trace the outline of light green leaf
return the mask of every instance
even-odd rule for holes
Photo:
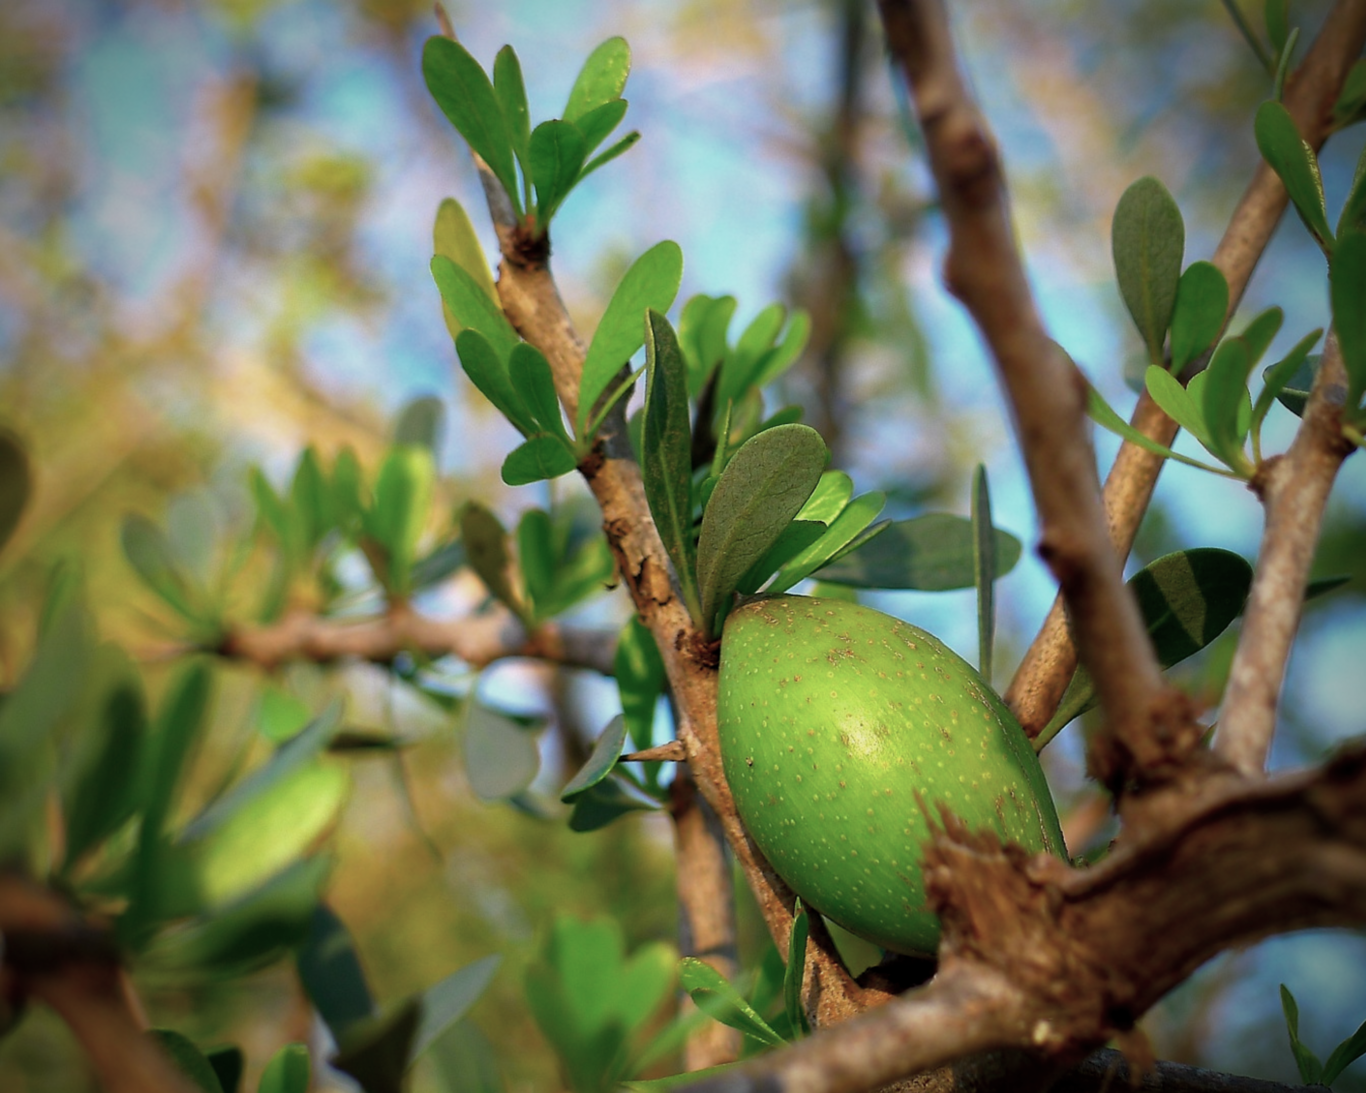
[[[379,472],[372,507],[362,515],[365,533],[385,550],[386,573],[377,575],[393,595],[405,595],[409,591],[411,570],[417,546],[428,517],[435,484],[435,469],[431,452],[423,447],[399,446],[390,450]]]
[[[501,311],[490,265],[468,215],[455,198],[446,198],[439,204],[433,231],[433,253],[449,260],[464,271],[489,300]],[[458,331],[452,331],[453,338]]]
[[[676,242],[664,241],[649,249],[632,264],[617,287],[595,333],[584,362],[580,385],[576,435],[585,440],[585,426],[599,398],[645,340],[645,313],[649,308],[665,314],[674,301],[682,276],[682,253]]]
[[[561,800],[569,804],[580,794],[602,781],[611,772],[622,752],[627,734],[626,720],[621,714],[610,720],[600,735],[588,760],[561,790]]]
[[[1334,325],[1344,367],[1348,377],[1347,390],[1344,406],[1349,413],[1356,410],[1366,389],[1366,235],[1354,233],[1340,240],[1330,265],[1330,295]]]
[[[856,548],[819,572],[820,581],[857,587],[941,591],[975,587],[972,523],[969,519],[949,514],[928,514],[915,518],[894,522],[869,542]],[[1013,568],[1021,554],[1020,540],[998,528],[995,532],[996,577],[1002,577]]]
[[[689,957],[679,961],[679,979],[699,1009],[721,1023],[738,1030],[760,1042],[775,1047],[782,1046],[785,1042],[720,973],[702,960]]]
[[[827,530],[814,542],[802,550],[782,566],[768,590],[772,593],[784,592],[833,561],[869,527],[881,512],[885,502],[885,495],[879,491],[860,496],[850,503],[832,520]]]
[[[538,432],[536,421],[510,377],[508,367],[485,337],[472,329],[464,329],[457,336],[455,344],[462,368],[476,388],[526,437]]]
[[[484,336],[497,355],[499,361],[506,362],[513,348],[520,340],[503,313],[495,297],[491,298],[472,275],[443,254],[435,254],[430,265],[433,278],[452,319],[463,329],[473,330]]]
[[[590,154],[619,125],[627,110],[628,105],[625,99],[615,99],[591,110],[576,119],[573,123],[582,135],[586,155]]]
[[[807,521],[817,521],[829,525],[842,512],[852,496],[853,490],[853,482],[849,475],[842,471],[834,470],[824,472],[811,496],[797,515],[797,519]]]
[[[551,595],[554,584],[557,559],[553,531],[549,515],[542,509],[534,508],[526,511],[519,522],[517,531],[518,557],[525,593],[525,599],[533,618],[540,619],[548,617],[545,606]]]
[[[557,437],[567,446],[572,447],[572,441],[565,427],[551,369],[545,357],[534,347],[526,343],[519,343],[512,351],[508,364],[508,376],[511,384],[534,419],[540,431]]]
[[[1212,345],[1223,327],[1229,299],[1228,284],[1221,271],[1210,262],[1201,261],[1192,264],[1183,273],[1178,284],[1171,324],[1171,371],[1178,375]]]
[[[804,977],[807,942],[809,931],[809,915],[799,898],[795,906],[790,934],[783,984],[784,992],[784,1007],[789,1026],[797,1036],[810,1032],[810,1026],[802,1000],[802,989]]]
[[[1233,470],[1246,478],[1253,470],[1242,450],[1245,433],[1241,419],[1244,403],[1247,397],[1247,379],[1253,366],[1246,346],[1241,338],[1232,338],[1224,341],[1217,349],[1206,372],[1202,387],[1202,417],[1209,431],[1207,447]]]
[[[612,37],[597,46],[586,60],[575,81],[565,108],[564,118],[573,123],[590,111],[621,97],[629,74],[631,59],[629,46],[623,37]]]
[[[206,604],[206,594],[181,567],[164,532],[144,515],[134,513],[125,517],[122,528],[121,541],[125,556],[144,584],[185,619],[195,623],[207,623],[209,614]]]
[[[1333,235],[1327,223],[1325,199],[1318,162],[1314,151],[1301,135],[1292,117],[1281,103],[1268,101],[1258,109],[1254,124],[1257,143],[1263,157],[1281,179],[1302,220],[1325,251],[1332,250]]]
[[[811,332],[811,319],[809,313],[802,309],[796,309],[791,313],[787,327],[781,341],[764,358],[753,382],[754,387],[761,389],[766,387],[777,379],[798,359],[805,348]]]
[[[1145,384],[1150,395],[1162,410],[1207,448],[1211,447],[1209,432],[1203,416],[1203,408],[1178,381],[1164,369],[1150,365],[1145,374]]]
[[[1112,225],[1112,251],[1121,295],[1147,347],[1150,361],[1156,366],[1163,362],[1163,343],[1172,319],[1180,277],[1184,245],[1184,224],[1178,207],[1162,183],[1149,175],[1138,180],[1126,190],[1116,208]]]
[[[817,543],[827,532],[827,526],[821,522],[796,518],[786,527],[772,545],[746,572],[737,584],[736,591],[744,595],[750,595],[759,590],[769,578]],[[778,591],[775,586],[769,591]]]
[[[582,181],[594,172],[624,153],[640,140],[641,134],[637,131],[631,131],[604,151],[587,162],[580,173],[578,181]]]
[[[727,350],[727,330],[737,304],[733,295],[716,298],[697,294],[686,303],[681,314],[679,326],[679,341],[688,365],[688,385],[690,397],[697,397],[714,369],[724,360]]]
[[[830,454],[816,430],[794,423],[767,430],[743,444],[728,463],[708,502],[700,531],[697,566],[704,626],[710,631],[719,610],[726,605],[744,573],[767,551],[813,493]]]
[[[270,1060],[262,1073],[258,1087],[258,1093],[307,1093],[310,1079],[310,1060],[307,1046],[302,1043],[293,1043],[281,1048]]]
[[[509,486],[517,486],[555,478],[573,471],[579,462],[573,449],[557,436],[546,434],[538,434],[530,437],[505,457],[501,470],[502,481]]]
[[[1138,446],[1161,456],[1213,473],[1228,476],[1230,472],[1183,455],[1154,441],[1122,419],[1101,397],[1094,388],[1088,388],[1088,413],[1096,423]]]
[[[662,692],[665,675],[664,666],[653,637],[638,617],[633,616],[620,633],[614,658],[614,672],[625,722],[636,750],[645,750],[653,746],[653,724],[657,700]]]

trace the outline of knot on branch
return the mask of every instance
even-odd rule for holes
[[[534,271],[547,268],[551,252],[551,244],[549,234],[537,228],[534,217],[529,215],[524,222],[517,224],[502,243],[503,256],[509,264],[522,271]]]
[[[1165,687],[1150,699],[1133,735],[1122,738],[1111,732],[1099,733],[1091,743],[1088,754],[1088,769],[1117,799],[1202,778],[1219,764],[1212,753],[1201,747],[1208,729],[1197,720],[1199,705],[1190,697],[1174,687]]]

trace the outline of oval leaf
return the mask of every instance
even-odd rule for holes
[[[1147,347],[1149,358],[1155,365],[1162,362],[1165,336],[1172,319],[1180,277],[1184,245],[1184,224],[1178,207],[1162,183],[1149,175],[1138,180],[1125,191],[1117,205],[1112,225],[1112,252],[1121,295]]]
[[[1280,102],[1268,101],[1259,108],[1254,123],[1256,141],[1263,157],[1280,178],[1302,220],[1322,247],[1332,248],[1333,236],[1327,222],[1324,192],[1317,158],[1312,148],[1305,142],[1288,110]]]
[[[576,79],[568,99],[563,117],[570,122],[576,121],[585,114],[620,97],[628,79],[631,59],[629,46],[624,38],[613,36],[596,47],[586,60]]]
[[[569,803],[579,794],[600,782],[609,774],[622,752],[626,740],[627,728],[625,719],[621,714],[610,720],[599,737],[587,762],[564,787],[561,793],[561,800]]]
[[[536,735],[514,721],[472,701],[468,709],[464,746],[467,779],[476,795],[485,800],[497,800],[511,797],[528,787],[539,771],[540,757]]]
[[[1223,328],[1229,300],[1228,284],[1222,272],[1210,262],[1200,261],[1189,266],[1181,276],[1178,284],[1171,324],[1171,370],[1178,375],[1211,346]]]
[[[573,450],[559,437],[547,434],[538,434],[530,437],[510,453],[505,459],[501,469],[502,480],[509,486],[517,486],[555,478],[571,472],[576,468],[578,460]]]
[[[818,572],[820,581],[867,588],[910,589],[925,591],[942,591],[975,587],[972,523],[969,519],[949,514],[928,514],[916,518],[894,522],[876,537]],[[995,534],[996,577],[1002,577],[1012,569],[1021,555],[1021,541],[997,527]]]
[[[785,1042],[720,973],[700,959],[688,957],[679,961],[679,980],[698,1008],[716,1020],[770,1046],[782,1046]]]

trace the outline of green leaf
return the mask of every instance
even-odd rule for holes
[[[409,1056],[409,1065],[426,1052],[445,1031],[462,1018],[483,993],[491,981],[501,962],[501,956],[491,955],[460,968],[423,992],[420,1019]]]
[[[302,561],[316,548],[325,533],[334,525],[327,483],[315,450],[310,446],[300,455],[290,487],[290,499],[294,512],[295,522],[300,531]],[[438,422],[435,428],[439,434],[440,414],[444,413],[439,400],[432,399],[437,405]],[[408,406],[409,411],[424,400],[416,400]]]
[[[1264,21],[1268,37],[1276,54],[1283,52],[1289,34],[1288,15],[1289,0],[1264,0]]]
[[[1208,449],[1212,447],[1210,436],[1203,414],[1203,408],[1177,380],[1162,368],[1150,365],[1145,374],[1145,384],[1150,395],[1162,410]]]
[[[1179,663],[1214,641],[1243,610],[1252,580],[1252,568],[1240,555],[1218,548],[1197,548],[1162,556],[1135,574],[1128,583],[1136,598],[1160,665],[1164,669]],[[1033,743],[1037,751],[1049,742],[1066,724],[1095,705],[1094,686],[1084,668],[1077,669],[1054,716]]]
[[[353,1077],[366,1093],[403,1093],[404,1079],[412,1054],[412,1047],[421,1019],[421,1002],[419,998],[410,998],[386,1012],[352,1026],[338,1046],[338,1052],[330,1061],[330,1066]]]
[[[1352,185],[1341,212],[1337,227],[1337,233],[1340,238],[1349,234],[1366,232],[1366,147],[1358,158],[1354,174]],[[1362,68],[1362,62],[1358,62],[1358,67],[1366,73],[1366,68]]]
[[[444,1093],[506,1093],[506,1084],[500,1072],[496,1053],[488,1039],[470,1019],[466,1018],[458,1022],[445,1032],[432,1047],[431,1053],[441,1080]]]
[[[185,765],[203,729],[209,705],[211,677],[207,664],[195,661],[183,669],[173,682],[155,720],[143,774],[147,778],[141,827],[143,840],[159,837],[172,807]]]
[[[475,387],[526,437],[538,432],[535,420],[510,378],[508,365],[499,356],[486,337],[471,329],[465,329],[458,334],[455,344],[462,368]],[[510,359],[512,349],[507,352]]]
[[[422,68],[427,87],[444,114],[478,156],[483,159],[502,184],[519,216],[521,207],[513,156],[512,139],[494,88],[483,68],[459,43],[447,38],[434,36],[428,39],[423,49]]]
[[[258,1087],[258,1093],[308,1093],[311,1069],[308,1048],[304,1043],[293,1043],[281,1048],[270,1060],[262,1073]]]
[[[195,1044],[181,1033],[168,1029],[151,1029],[146,1034],[156,1041],[164,1053],[168,1056],[176,1070],[202,1093],[223,1093],[222,1086],[212,1066]]]
[[[802,550],[782,566],[769,589],[770,593],[783,592],[832,562],[870,526],[880,513],[885,503],[885,495],[879,491],[863,495],[848,504],[833,520],[826,531],[814,542]]]
[[[665,674],[663,663],[653,637],[638,617],[633,616],[621,630],[614,656],[614,672],[625,723],[636,750],[645,750],[653,746],[653,724],[657,700],[663,690]]]
[[[1284,313],[1280,307],[1272,307],[1264,310],[1251,320],[1246,328],[1236,337],[1246,346],[1250,361],[1249,370],[1261,360],[1283,324]]]
[[[588,760],[561,790],[561,800],[569,804],[580,794],[603,780],[611,772],[622,752],[627,737],[627,726],[624,716],[618,715],[610,720],[600,735]]]
[[[1333,320],[1343,363],[1348,379],[1344,408],[1350,413],[1356,410],[1366,389],[1366,235],[1354,233],[1340,240],[1330,265],[1330,292]]]
[[[764,357],[753,381],[754,387],[762,389],[777,379],[798,359],[805,348],[811,332],[811,317],[805,310],[797,309],[791,313],[786,331],[778,345]]]
[[[530,121],[524,80],[519,60],[511,45],[505,45],[496,55],[493,70],[493,86],[507,127],[514,152],[522,164],[524,173],[530,174],[529,165]]]
[[[572,831],[583,833],[600,829],[628,813],[639,811],[659,811],[662,807],[658,801],[641,790],[618,770],[576,796],[568,825]]]
[[[586,153],[592,153],[620,123],[624,117],[628,107],[626,100],[617,99],[599,106],[577,118],[573,123],[582,136]]]
[[[693,536],[692,449],[685,362],[672,326],[661,313],[651,308],[646,314],[647,385],[641,443],[641,461],[643,485],[650,511],[675,571],[685,602],[694,623],[701,626],[702,619],[696,572],[696,549]]]
[[[27,457],[16,437],[7,430],[0,429],[0,550],[7,543],[18,525],[20,518],[32,492],[32,476]]]
[[[546,434],[537,434],[530,437],[511,452],[505,459],[501,469],[501,476],[504,483],[510,486],[518,486],[556,478],[571,472],[577,467],[578,459],[573,449],[557,436]]]
[[[1246,346],[1240,338],[1230,338],[1221,343],[1212,358],[1203,384],[1202,417],[1209,431],[1209,439],[1206,444],[1210,451],[1243,477],[1249,477],[1253,469],[1243,453],[1244,432],[1240,421],[1252,362]]]
[[[713,1078],[718,1078],[746,1064],[747,1060],[741,1060],[659,1078],[630,1080],[623,1083],[628,1089],[641,1093],[661,1093],[679,1086],[687,1085]]]
[[[572,441],[565,427],[550,365],[541,352],[524,341],[513,348],[508,363],[508,376],[511,384],[539,427],[537,431],[546,433],[558,438],[567,446],[572,447]]]
[[[731,458],[713,492],[704,514],[698,543],[697,568],[704,626],[710,631],[719,610],[726,605],[744,573],[767,551],[813,493],[830,453],[816,431],[804,425],[791,424],[768,430],[747,441]]]
[[[533,618],[546,618],[545,604],[551,597],[557,563],[554,535],[549,515],[542,509],[529,509],[522,516],[517,530],[518,555],[525,593],[525,600]]]
[[[204,623],[208,617],[204,593],[182,569],[164,532],[147,518],[139,514],[129,514],[123,521],[121,541],[125,556],[144,584],[189,622]]]
[[[1281,384],[1275,396],[1285,407],[1298,417],[1302,417],[1304,410],[1313,388],[1322,358],[1322,354],[1308,354],[1291,373],[1288,378],[1277,377]]]
[[[781,304],[774,303],[761,310],[742,333],[733,352],[728,355],[722,366],[716,397],[718,404],[738,401],[754,383],[759,371],[765,363],[764,354],[773,347],[786,317],[786,308]]]
[[[1326,1086],[1330,1086],[1350,1064],[1366,1053],[1366,1022],[1363,1022],[1351,1036],[1341,1042],[1330,1054],[1323,1067],[1319,1082]]]
[[[312,915],[306,935],[296,954],[296,968],[305,993],[335,1040],[340,1043],[344,1029],[374,1015],[375,1007],[354,943],[345,924],[325,902],[318,904]]]
[[[630,49],[625,39],[613,36],[596,47],[586,60],[575,81],[565,108],[564,118],[573,123],[591,111],[620,97],[624,89],[630,70]]]
[[[679,340],[688,364],[688,383],[690,396],[697,397],[714,369],[724,360],[727,350],[727,330],[737,305],[736,299],[732,296],[715,298],[699,294],[691,298],[684,307],[680,317]]]
[[[1211,346],[1223,328],[1229,300],[1229,288],[1222,272],[1210,262],[1200,261],[1188,266],[1179,280],[1171,323],[1171,371],[1178,375]]]
[[[542,233],[546,230],[555,211],[572,188],[583,166],[587,151],[583,136],[571,121],[551,120],[539,124],[531,134],[529,160],[532,178],[537,190],[537,230]]]
[[[797,515],[797,520],[816,521],[829,525],[839,516],[849,502],[853,492],[853,482],[849,475],[842,471],[835,470],[824,472],[811,496]]]
[[[1289,1036],[1290,1044],[1302,1081],[1307,1085],[1322,1084],[1323,1067],[1313,1052],[1300,1041],[1298,1029],[1299,1017],[1297,1004],[1292,994],[1285,985],[1281,983],[1280,992],[1283,1012]]]
[[[790,1028],[798,1035],[809,1033],[810,1025],[802,1001],[802,989],[805,970],[806,949],[809,930],[809,916],[800,899],[797,899],[794,911],[783,982],[784,1007]]]
[[[1125,191],[1116,208],[1112,225],[1112,251],[1121,295],[1147,347],[1150,361],[1156,366],[1163,362],[1163,343],[1172,319],[1180,277],[1184,245],[1184,224],[1178,207],[1162,183],[1149,175],[1138,180]]]
[[[245,1069],[245,1058],[241,1049],[234,1045],[226,1045],[208,1049],[205,1053],[205,1057],[218,1079],[224,1093],[238,1093],[241,1087],[242,1075]]]
[[[439,454],[445,426],[445,408],[440,398],[431,395],[415,398],[401,410],[394,429],[393,442],[396,446],[410,446],[424,448],[431,452],[434,458]]]
[[[992,521],[988,481],[984,465],[978,464],[974,471],[972,483],[971,518],[973,533],[973,554],[974,576],[977,593],[979,645],[979,672],[986,681],[991,681],[995,614],[994,610],[995,538]]]
[[[641,134],[637,131],[631,131],[603,152],[588,161],[580,173],[578,181],[582,181],[594,172],[624,153],[640,140]]]
[[[500,362],[506,362],[513,348],[520,340],[503,313],[495,298],[491,298],[476,279],[450,259],[442,254],[435,254],[431,260],[430,267],[434,282],[451,317],[462,329],[469,329],[483,335],[495,352]]]
[[[1254,123],[1256,141],[1263,157],[1280,178],[1306,227],[1325,250],[1332,250],[1333,235],[1327,223],[1325,199],[1317,157],[1311,147],[1302,137],[1292,117],[1281,103],[1268,101],[1259,108]]]
[[[736,1029],[760,1042],[773,1047],[782,1046],[785,1042],[720,973],[700,959],[688,957],[679,961],[679,979],[699,1009],[721,1023]]]
[[[489,262],[468,215],[459,202],[452,198],[444,198],[439,205],[433,229],[433,253],[448,259],[468,276],[473,283],[495,307],[501,309]],[[452,337],[459,331],[454,330]]]
[[[1360,121],[1366,108],[1366,61],[1358,59],[1348,73],[1332,111],[1334,128],[1340,129]]]
[[[465,565],[467,561],[463,544],[456,539],[437,544],[428,554],[414,562],[411,575],[411,591],[417,592],[435,585],[443,581]]]
[[[576,435],[586,440],[585,426],[595,405],[617,374],[643,344],[645,337],[644,313],[650,308],[664,314],[670,308],[677,293],[682,273],[682,252],[676,243],[666,240],[649,249],[632,264],[617,287],[597,328],[585,359],[581,377]]]
[[[1226,475],[1231,473],[1220,468],[1183,455],[1154,441],[1122,419],[1103,399],[1093,387],[1088,387],[1088,413],[1096,423],[1140,447],[1153,453],[1215,474]]]
[[[475,501],[470,501],[461,509],[460,520],[461,536],[470,565],[494,598],[501,602],[521,618],[526,619],[526,609],[513,588],[510,576],[510,558],[507,548],[507,534],[501,523],[492,511]]]
[[[540,768],[540,756],[536,735],[513,720],[500,714],[477,702],[470,702],[467,712],[464,739],[464,754],[467,780],[477,797],[488,801],[505,799],[523,791],[531,784]]]
[[[141,689],[132,681],[125,685],[118,686],[104,699],[101,719],[97,725],[102,735],[98,754],[72,788],[65,801],[65,869],[77,863],[83,855],[115,832],[132,817],[139,804],[137,775],[142,763],[147,731]]]
[[[344,532],[350,533],[359,520],[361,511],[360,491],[361,473],[358,460],[353,450],[347,447],[339,452],[334,463],[331,483],[328,491],[330,508],[333,523]]]
[[[915,518],[894,522],[873,540],[857,548],[818,573],[822,581],[866,588],[913,589],[924,591],[942,591],[975,587],[973,528],[969,519],[949,514],[928,514]],[[996,578],[1002,577],[1014,567],[1021,554],[1020,540],[998,528],[995,533]]]
[[[362,515],[366,533],[385,550],[387,564],[386,573],[378,575],[390,593],[402,596],[410,590],[410,577],[417,546],[429,513],[435,482],[435,468],[430,451],[424,448],[400,446],[391,449],[381,468],[376,485],[373,507]]]
[[[750,595],[758,591],[768,579],[819,542],[828,530],[826,525],[818,521],[797,518],[790,523],[768,549],[737,582],[736,591],[744,595]],[[776,586],[769,591],[777,591]]]

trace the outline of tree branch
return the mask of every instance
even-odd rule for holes
[[[1058,578],[1109,725],[1093,758],[1108,782],[1122,781],[1131,766],[1150,772],[1179,761],[1199,739],[1186,702],[1166,689],[1135,601],[1123,584],[1121,568],[1111,545],[1085,417],[1085,381],[1042,327],[1015,244],[1002,171],[994,141],[960,77],[944,8],[938,1],[879,0],[888,41],[910,87],[951,238],[944,271],[947,285],[968,309],[990,349],[1011,407],[1042,527],[1040,552]]]
[[[1262,773],[1273,737],[1277,704],[1290,651],[1297,629],[1327,499],[1342,462],[1356,448],[1342,436],[1341,410],[1347,381],[1335,332],[1330,332],[1314,387],[1295,439],[1286,455],[1266,460],[1252,484],[1265,501],[1266,524],[1239,643],[1233,662],[1215,742],[1215,752],[1243,774],[1252,777]]]
[[[1287,81],[1284,102],[1308,142],[1317,150],[1326,141],[1332,126],[1332,109],[1347,73],[1366,43],[1366,6],[1352,0],[1338,0],[1300,66]],[[1063,599],[1058,597],[1021,662],[1004,698],[1030,737],[1037,737],[1056,711],[1077,664],[1076,647],[1069,632]],[[1279,177],[1261,162],[1236,209],[1212,258],[1229,283],[1230,294],[1226,325],[1239,303],[1251,276],[1289,201]],[[1150,503],[1164,459],[1125,440],[1105,481],[1104,498],[1112,543],[1120,558],[1127,558],[1139,525]],[[1143,392],[1130,420],[1136,429],[1165,446],[1171,446],[1179,427]],[[1201,359],[1182,378],[1186,381],[1206,364]]]
[[[433,619],[402,605],[392,607],[386,614],[360,620],[325,618],[303,611],[289,613],[272,626],[235,628],[224,637],[217,651],[221,656],[248,661],[268,670],[294,660],[325,662],[350,658],[388,664],[402,652],[414,652],[434,657],[452,655],[479,669],[501,658],[528,657],[612,675],[616,636],[614,632],[564,627],[552,621],[542,623],[529,633],[511,613],[501,606],[485,614],[450,620]]]

